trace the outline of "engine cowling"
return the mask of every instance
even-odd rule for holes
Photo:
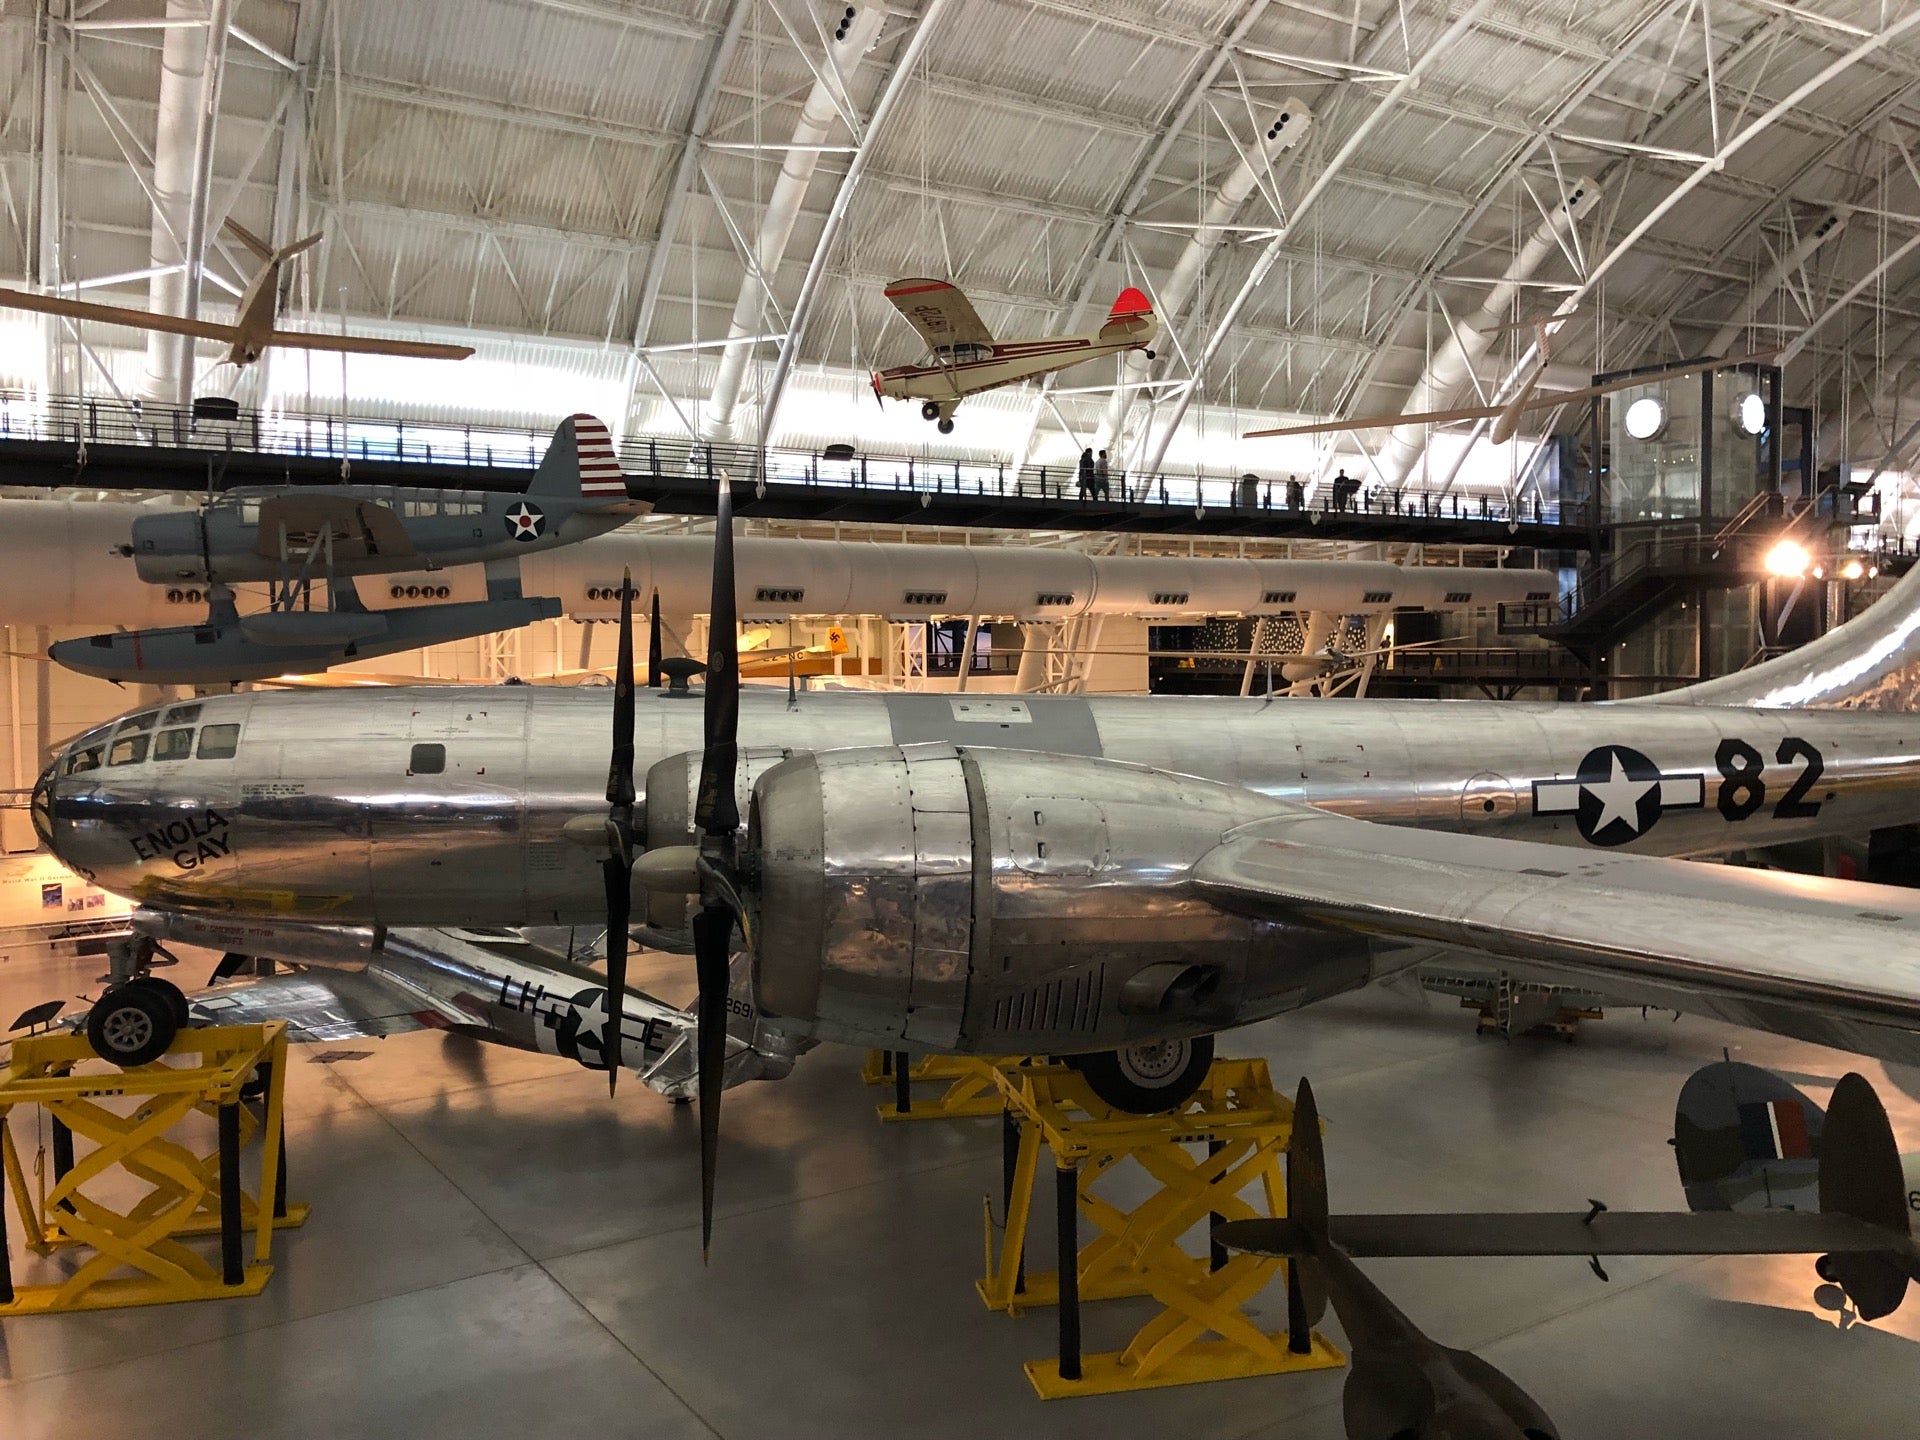
[[[1079,1052],[1217,1031],[1367,983],[1372,969],[1365,940],[1227,914],[1200,897],[1184,879],[1189,867],[1235,827],[1282,812],[1280,803],[1236,786],[1093,758],[932,745],[806,753],[768,771],[755,788],[746,849],[760,916],[755,954],[757,1002],[769,1016],[823,1038],[873,1046],[893,1043],[978,1053]]]

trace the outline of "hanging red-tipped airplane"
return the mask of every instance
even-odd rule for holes
[[[924,277],[894,281],[883,293],[927,343],[931,356],[926,362],[889,368],[871,375],[876,399],[921,400],[922,418],[935,422],[941,434],[953,432],[953,412],[965,397],[1109,355],[1149,347],[1159,324],[1146,295],[1133,286],[1121,290],[1104,324],[1097,331],[1072,335],[995,341],[962,290],[948,282]]]

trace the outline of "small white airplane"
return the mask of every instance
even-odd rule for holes
[[[894,281],[883,293],[927,343],[931,356],[927,363],[898,366],[873,373],[871,383],[877,399],[920,400],[922,418],[936,422],[940,434],[953,432],[952,414],[964,397],[1076,365],[1101,356],[1148,347],[1157,332],[1158,322],[1146,294],[1131,286],[1121,291],[1100,330],[1076,335],[995,341],[962,291],[949,282],[924,277]]]
[[[229,343],[227,361],[239,367],[254,363],[269,346],[434,359],[462,360],[473,354],[473,347],[312,332],[285,331],[275,328],[280,272],[283,263],[319,242],[323,235],[312,234],[277,250],[230,218],[224,226],[263,262],[237,304],[235,320],[229,324],[76,300],[58,296],[0,288],[0,306]]]

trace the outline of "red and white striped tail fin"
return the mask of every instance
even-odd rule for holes
[[[626,486],[610,433],[605,425],[593,415],[577,414],[571,417],[575,427],[576,446],[579,460],[581,494],[586,498],[626,499]]]
[[[626,501],[627,493],[625,481],[608,429],[596,416],[578,413],[560,422],[547,452],[528,487],[529,494],[607,502]]]

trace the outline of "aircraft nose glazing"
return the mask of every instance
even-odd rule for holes
[[[52,809],[55,797],[55,785],[58,757],[41,772],[31,794],[29,810],[31,823],[42,844],[51,852],[55,850],[52,828]]]

